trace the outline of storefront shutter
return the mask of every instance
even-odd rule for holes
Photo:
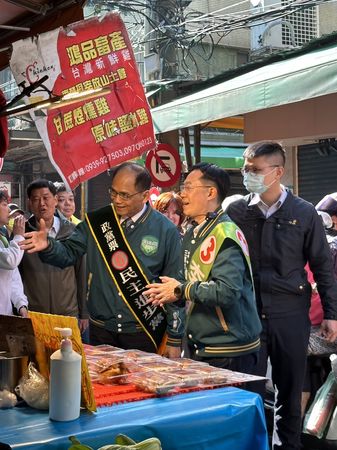
[[[317,148],[308,148],[305,146],[300,146],[298,152],[298,174],[299,196],[316,205],[323,196],[329,193],[337,191],[337,150]]]

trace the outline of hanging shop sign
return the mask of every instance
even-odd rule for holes
[[[179,155],[176,149],[172,146],[168,144],[158,144],[156,149],[148,152],[145,164],[151,174],[152,179],[154,184],[160,187],[169,187],[175,184],[180,179],[181,171],[181,163]]]
[[[58,97],[60,101],[43,104],[42,108],[31,113],[53,164],[66,184],[73,189],[81,182],[85,181],[126,160],[132,159],[155,147],[152,119],[140,79],[132,48],[123,22],[117,13],[110,13],[101,18],[97,17],[77,22],[66,27],[42,34],[37,37],[20,40],[14,43],[10,66],[18,86],[24,87],[37,82],[47,74],[48,79],[25,100],[28,103],[40,103]]]

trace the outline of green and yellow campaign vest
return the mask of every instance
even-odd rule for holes
[[[209,275],[217,255],[225,239],[229,238],[236,242],[241,248],[252,278],[252,271],[247,242],[242,231],[232,222],[222,222],[217,224],[202,242],[198,248],[194,252],[185,270],[185,276],[187,281],[192,282],[187,284],[185,291],[186,298],[189,298],[189,291],[194,281],[207,281]],[[207,226],[200,234],[207,232]]]

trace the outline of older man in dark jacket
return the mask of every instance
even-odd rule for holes
[[[37,254],[24,253],[20,268],[25,292],[29,299],[29,307],[32,311],[78,317],[82,333],[88,326],[88,314],[86,306],[86,285],[85,262],[83,258],[79,258],[72,266],[62,269],[43,263]],[[29,208],[32,214],[26,224],[26,232],[36,230],[38,220],[44,218],[48,231],[48,235],[59,241],[64,241],[76,227],[56,211],[57,200],[56,195],[56,189],[53,183],[44,179],[32,181],[27,190]]]

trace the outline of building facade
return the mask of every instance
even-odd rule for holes
[[[236,3],[231,0],[195,0],[178,3],[183,6],[175,15],[170,14],[170,8],[176,8],[178,4],[175,0],[157,0],[157,6],[160,10],[152,12],[145,8],[138,16],[136,11],[126,12],[125,19],[134,48],[141,75],[145,86],[150,82],[149,89],[155,84],[160,89],[149,100],[154,106],[187,93],[199,83],[241,66],[255,58],[261,58],[273,52],[298,47],[315,38],[336,30],[337,14],[334,3],[328,3],[298,11],[283,18],[256,25],[250,18],[256,13],[267,12],[280,3],[275,0],[258,0],[253,4],[240,2]],[[55,181],[61,179],[49,161],[45,148],[29,116],[10,119],[10,146],[0,176],[0,184],[7,186],[14,201],[25,207],[25,188],[33,178],[45,177]],[[205,124],[201,129],[201,148],[221,151],[232,148],[245,148],[242,129]],[[84,196],[79,189],[76,195],[78,207],[82,204],[82,209],[94,209],[109,200],[106,191],[110,182],[108,174],[103,174],[87,183]],[[157,20],[159,11],[162,22],[166,16],[168,21],[162,27],[168,37],[165,45],[159,44],[161,36],[149,29],[149,24],[141,18],[146,14],[154,14],[153,18]],[[0,86],[9,100],[18,93],[8,68],[0,73]],[[106,2],[92,2],[87,15],[105,12]],[[240,178],[238,168],[226,167],[226,157],[222,157],[222,166],[231,170],[234,183],[238,187]],[[173,138],[177,149],[184,147],[181,130],[176,130]],[[189,129],[191,145],[194,146],[194,130]],[[281,7],[286,8],[293,0],[282,0]],[[206,151],[204,157],[201,151],[201,159],[209,158]],[[156,39],[146,39],[146,36],[156,36]],[[295,184],[288,180],[289,187]],[[291,155],[290,160],[295,161]]]

